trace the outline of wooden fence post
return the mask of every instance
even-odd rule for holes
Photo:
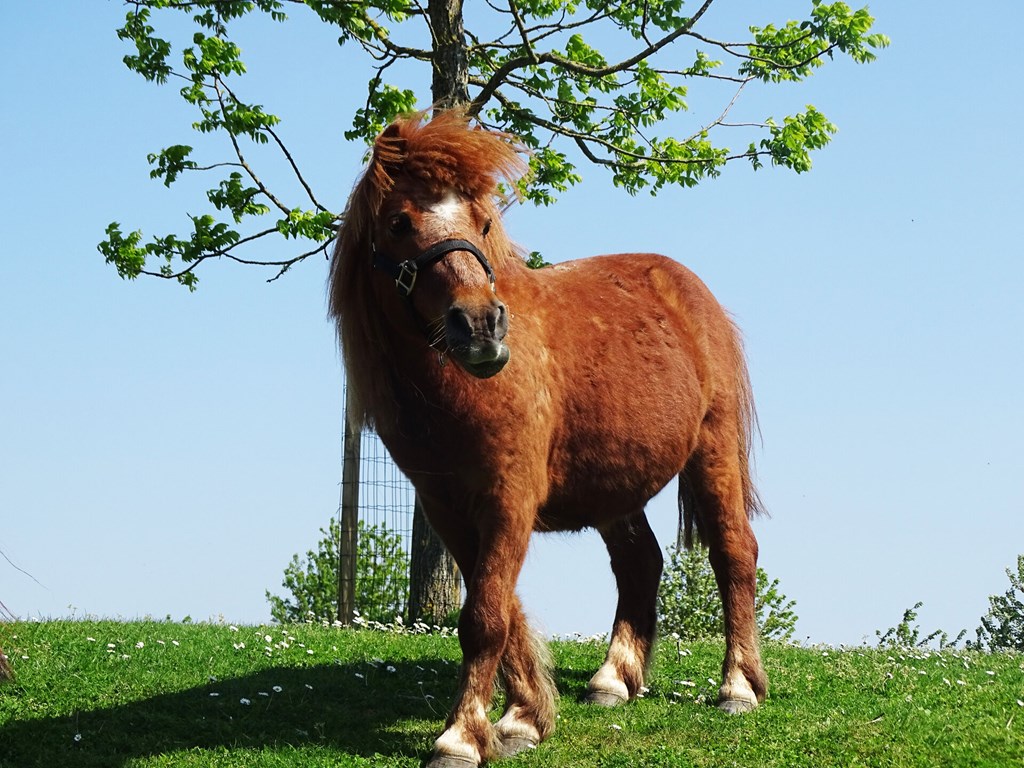
[[[360,468],[360,450],[361,432],[358,426],[353,426],[349,418],[349,401],[347,387],[344,420],[345,424],[344,433],[339,549],[338,578],[337,620],[344,625],[350,625],[354,619],[358,524]]]

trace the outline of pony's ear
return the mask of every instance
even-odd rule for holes
[[[401,134],[402,124],[397,121],[389,125],[375,140],[373,152],[373,164],[387,172],[392,171],[401,161],[405,153],[406,141]]]
[[[390,124],[378,137],[377,141],[393,139],[400,136],[400,125],[397,120]]]

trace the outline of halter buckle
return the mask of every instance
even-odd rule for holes
[[[398,264],[398,272],[395,278],[396,287],[401,295],[405,297],[410,296],[415,284],[418,271],[418,266],[414,260],[408,260]]]

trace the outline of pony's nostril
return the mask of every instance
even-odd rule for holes
[[[508,315],[506,306],[499,301],[488,316],[488,326],[492,336],[497,340],[502,340],[507,333],[508,327]]]
[[[457,337],[463,340],[467,340],[473,335],[473,324],[469,314],[462,307],[453,307],[448,311],[446,323],[449,335]]]

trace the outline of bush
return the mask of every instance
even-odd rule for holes
[[[1017,572],[1013,573],[1009,568],[1005,571],[1010,581],[1010,588],[1002,595],[989,596],[990,610],[981,619],[981,625],[977,630],[977,643],[972,645],[992,651],[1015,650],[1024,652],[1024,554],[1017,557]]]
[[[875,630],[879,648],[924,648],[936,640],[940,650],[956,646],[964,637],[966,630],[962,630],[951,642],[946,631],[936,630],[922,637],[922,631],[917,622],[917,611],[923,606],[923,602],[918,601],[912,608],[905,609],[901,622],[885,631]]]
[[[361,519],[358,523],[355,599],[355,608],[365,620],[387,623],[404,613],[408,592],[408,561],[400,537],[382,525],[367,525]],[[308,621],[333,622],[337,617],[338,579],[338,543],[340,539],[340,523],[332,517],[327,530],[319,529],[322,536],[316,551],[309,550],[303,559],[297,553],[286,568],[282,585],[292,596],[283,598],[266,591],[266,596],[271,605],[271,617],[279,623],[292,623]]]
[[[659,630],[663,634],[678,634],[682,640],[691,640],[722,636],[724,629],[723,608],[714,575],[704,548],[695,545],[690,549],[670,548],[658,595]],[[762,638],[786,641],[792,637],[798,617],[793,610],[796,604],[780,592],[778,579],[770,581],[764,570],[758,567],[755,603],[756,618]]]

